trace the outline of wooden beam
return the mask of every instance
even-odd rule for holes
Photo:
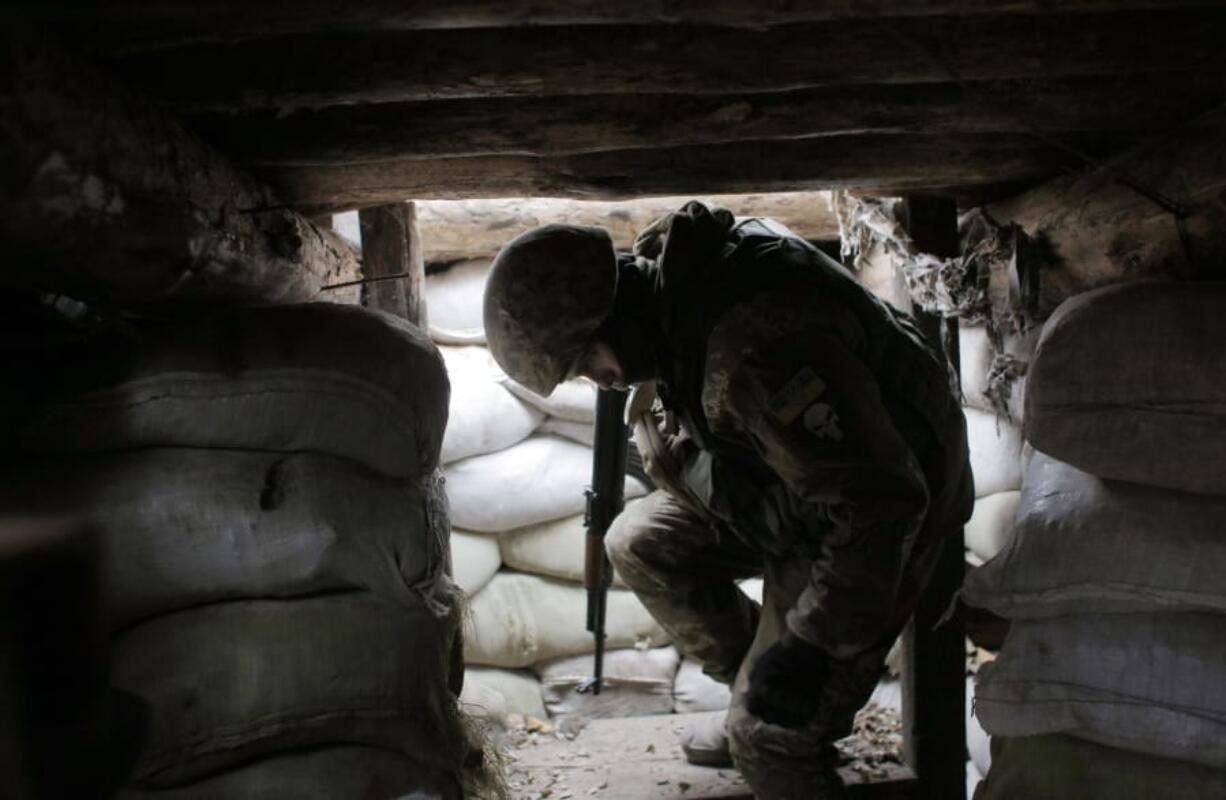
[[[788,24],[844,20],[966,15],[1081,13],[1184,7],[1215,7],[1216,0],[1017,0],[845,0],[817,3],[798,3],[793,0],[766,0],[754,4],[733,0],[645,0],[630,7],[601,0],[539,0],[529,3],[509,3],[498,0],[463,0],[441,3],[434,0],[367,0],[338,4],[330,0],[277,0],[255,4],[241,0],[202,0],[135,4],[127,0],[107,0],[91,3],[58,3],[43,13],[62,25],[74,26],[104,46],[130,50],[149,50],[203,43],[227,43],[324,31],[388,31],[571,25],[666,24],[688,23],[752,29]]]
[[[1053,135],[1098,131],[1161,132],[1177,121],[1200,114],[1226,99],[1225,71],[1137,77],[985,82],[970,89],[954,84],[840,87],[731,95],[612,95],[536,98],[494,98],[341,106],[283,114],[271,112],[201,114],[188,119],[192,129],[241,162],[265,165],[322,165],[398,159],[493,155],[567,155],[615,150],[868,133],[919,134],[1025,133],[1036,130]]]
[[[941,621],[961,584],[964,571],[964,543],[961,529],[944,539],[932,579],[919,600],[913,618],[903,638],[903,712],[904,752],[918,779],[916,797],[966,800],[965,634],[960,616]],[[956,204],[949,198],[910,198],[902,204],[902,219],[918,250],[944,259],[956,256],[959,251]],[[929,344],[953,364],[958,364],[957,340],[957,320],[944,320],[931,314],[916,312],[916,319]]]
[[[424,265],[422,245],[415,206],[413,202],[402,202],[363,209],[359,214],[362,245],[362,278],[384,279],[364,284],[364,304],[406,319],[421,327],[427,325],[424,292]],[[388,276],[403,276],[390,280]]]
[[[1155,277],[1179,278],[1226,277],[1226,153],[1218,126],[1226,121],[1226,106],[1194,122],[1107,161],[1102,168],[1062,177],[1017,196],[989,206],[989,213],[1001,223],[1016,222],[1037,241],[1030,259],[1039,266],[1036,316],[1043,318],[1068,297],[1109,283]],[[1182,220],[1160,203],[1173,200],[1182,210]]]
[[[1012,17],[1007,25],[992,17],[931,17],[905,23],[877,20],[788,25],[763,31],[733,30],[711,26],[605,26],[313,34],[219,46],[201,46],[130,56],[116,62],[124,77],[175,107],[187,111],[290,110],[342,104],[399,102],[444,98],[658,93],[679,95],[773,91],[830,86],[931,83],[965,80],[1148,74],[1222,69],[1220,42],[1226,37],[1226,10],[1115,13],[1077,18],[1076,25],[1061,15]]]
[[[0,145],[5,167],[0,177],[0,236],[7,244],[3,282],[122,305],[142,305],[165,302],[289,302],[315,299],[322,284],[357,276],[356,257],[340,239],[284,207],[269,191],[155,109],[122,90],[103,74],[34,33],[8,28],[0,37]]]
[[[388,202],[406,197],[429,199],[458,199],[535,196],[587,199],[619,199],[656,195],[744,193],[815,190],[843,187],[881,194],[926,191],[949,186],[985,186],[1013,180],[1034,181],[1053,174],[1068,157],[1025,136],[866,136],[620,151],[559,158],[499,157],[391,161],[330,167],[284,167],[259,170],[288,201],[313,213]]]
[[[551,223],[600,226],[609,231],[618,249],[628,250],[639,232],[656,219],[680,208],[687,200],[694,199],[728,208],[738,216],[765,216],[776,220],[808,240],[838,240],[838,222],[829,206],[829,195],[825,192],[794,192],[767,195],[678,196],[650,198],[628,202],[591,202],[536,198],[519,198],[511,200],[419,201],[417,207],[427,262],[443,262],[493,257],[510,238],[530,228]]]

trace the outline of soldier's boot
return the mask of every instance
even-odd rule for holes
[[[729,748],[729,741],[726,728],[727,711],[718,711],[705,714],[691,722],[681,735],[681,746],[689,763],[701,766],[716,767],[731,767],[733,763]]]

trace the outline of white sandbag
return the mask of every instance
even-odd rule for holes
[[[498,539],[489,535],[452,530],[450,536],[450,548],[453,580],[467,596],[473,595],[488,583],[499,569],[502,563]]]
[[[586,593],[582,586],[503,570],[470,600],[465,620],[465,663],[505,667],[525,667],[550,658],[591,652],[594,647],[591,633],[586,630]],[[638,600],[627,590],[611,589],[608,593],[606,647],[611,650],[644,644],[659,646],[668,643],[665,634]]]
[[[965,524],[964,537],[966,547],[979,558],[986,562],[994,557],[1006,547],[1012,535],[1014,516],[1021,495],[1020,491],[1006,491],[976,499],[971,517]]]
[[[348,588],[366,589],[385,599],[412,606],[439,590],[436,583],[446,560],[447,508],[438,475],[411,481],[384,477],[350,460],[318,455],[179,448],[152,449],[27,461],[0,477],[0,502],[8,511],[41,514],[75,513],[93,520],[101,537],[103,583],[109,620],[116,628],[163,612],[230,599],[296,595]]]
[[[985,328],[981,326],[961,326],[959,330],[959,352],[961,388],[966,405],[983,410],[992,410],[992,405],[986,394],[987,379],[992,359],[992,349]]]
[[[960,326],[959,339],[960,381],[965,406],[994,413],[995,408],[988,394],[989,378],[995,355],[984,326]],[[1003,353],[1023,363],[1029,363],[1034,345],[1037,341],[1037,330],[1028,334],[1005,337]],[[1024,404],[1025,375],[1014,379],[1009,385],[1009,393],[1007,405],[1010,417],[1015,422],[1021,422]]]
[[[1071,613],[1196,610],[1226,613],[1226,497],[1182,492],[1100,479],[1036,450],[1030,462],[1016,517],[1015,533],[1007,548],[989,563],[967,574],[962,595],[967,603],[1013,618],[1045,617]]]
[[[516,444],[529,436],[545,418],[544,413],[515,397],[502,384],[503,376],[487,349],[480,347],[446,347],[440,347],[451,385],[448,420],[442,441],[441,462],[448,463],[464,458],[498,451]]]
[[[512,670],[473,666],[465,668],[464,684],[460,699],[462,708],[468,715],[502,722],[508,714],[518,714],[544,720],[548,715],[542,699],[540,682],[532,672],[525,670]]]
[[[1087,472],[1108,478],[1194,492],[1226,494],[1226,346],[1225,283],[1133,283],[1086,292],[1063,303],[1046,323],[1029,376],[1026,404],[1027,437],[1035,447]]]
[[[724,710],[728,708],[731,700],[730,687],[713,679],[704,673],[699,663],[690,659],[683,659],[677,673],[673,689],[675,713],[686,713]]]
[[[507,565],[521,571],[582,583],[584,573],[585,541],[586,531],[583,514],[571,516],[505,532],[499,535],[502,561]],[[613,580],[615,586],[625,586],[614,569]]]
[[[354,306],[317,303],[227,310],[165,322],[144,322],[129,346],[90,354],[90,359],[112,371],[104,378],[86,379],[83,364],[60,364],[61,380],[80,379],[41,407],[22,431],[23,445],[38,453],[74,453],[170,446],[320,453],[353,459],[390,476],[414,478],[436,468],[447,415],[448,385],[442,359],[430,341],[413,325],[394,316]]]
[[[1132,751],[1226,768],[1226,629],[1226,621],[1220,614],[1184,613],[1086,614],[1039,620],[1014,620],[997,660],[981,668],[976,693],[976,713],[989,735],[1010,737],[1062,733]]]
[[[1226,796],[1226,771],[1180,761],[1143,755],[1061,735],[999,738],[993,744],[993,765],[974,800],[1167,800],[1220,800]]]
[[[445,472],[453,522],[459,528],[482,532],[500,532],[579,514],[585,507],[585,490],[591,483],[593,450],[555,436],[537,435],[506,450],[462,460],[447,466]],[[637,479],[626,478],[625,495],[629,498],[645,495],[645,488]]]
[[[284,601],[268,600],[219,603],[159,617],[116,637],[112,651],[113,685],[148,700],[151,714],[147,743],[131,775],[135,785],[158,788],[188,782],[265,755],[325,744],[361,744],[399,750],[428,766],[457,773],[465,752],[459,721],[448,689],[449,647],[459,613],[439,618],[424,605],[413,608],[380,602],[367,593],[345,593]]]
[[[980,498],[1001,492],[1020,490],[1021,485],[1022,436],[1019,426],[988,411],[965,407],[964,412],[967,424],[968,445],[975,486],[975,497]]]
[[[425,296],[431,337],[437,342],[449,344],[485,344],[485,337],[483,323],[483,295],[490,264],[490,259],[472,259],[453,264],[444,270],[427,274],[425,281]]]
[[[593,447],[595,439],[595,424],[580,422],[575,422],[555,417],[547,417],[539,429],[543,433],[553,434],[589,447]]]
[[[673,685],[680,659],[674,647],[663,647],[645,650],[623,649],[608,651],[604,654],[602,688],[599,696],[590,692],[580,694],[575,689],[593,676],[594,663],[592,655],[572,656],[550,660],[536,665],[535,670],[540,679],[542,695],[549,714],[555,717],[578,715],[590,719],[668,714],[673,712]]]
[[[388,800],[392,798],[412,797],[418,800],[461,800],[460,786],[444,771],[431,768],[404,754],[387,749],[355,746],[341,746],[315,749],[270,757],[200,781],[175,788],[155,790],[127,789],[117,794],[117,800],[307,800]]]
[[[581,378],[560,383],[548,397],[542,397],[529,389],[508,378],[505,383],[508,389],[517,396],[550,416],[574,422],[594,424],[595,418],[595,406],[598,389],[594,382]]]

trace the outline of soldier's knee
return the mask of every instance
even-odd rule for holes
[[[605,548],[612,565],[624,578],[627,572],[634,571],[639,562],[634,552],[636,542],[642,539],[645,529],[632,509],[628,509],[615,519],[607,532],[605,539]]]
[[[726,721],[726,730],[729,746],[729,752],[738,767],[743,763],[750,769],[755,761],[754,755],[756,751],[755,740],[753,733],[754,726],[760,724],[759,720],[751,715],[741,705],[734,705],[729,711]]]

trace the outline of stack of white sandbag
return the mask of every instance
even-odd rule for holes
[[[125,795],[134,798],[384,797],[419,792],[428,797],[458,797],[466,744],[449,685],[449,649],[459,627],[459,595],[444,575],[449,520],[437,465],[448,397],[445,371],[435,348],[412,325],[351,306],[316,304],[236,310],[140,327],[121,347],[105,352],[106,376],[66,375],[78,384],[49,400],[24,429],[24,444],[37,456],[0,482],[9,507],[37,513],[78,513],[93,520],[102,536],[104,586],[113,625],[112,676],[116,685],[147,700],[150,710],[148,738]]]
[[[1084,294],[1062,304],[1045,327],[1027,382],[1027,434],[1036,451],[1029,462],[1013,540],[995,560],[968,576],[964,599],[1013,620],[998,661],[983,668],[976,695],[977,714],[993,739],[994,761],[980,797],[986,800],[1021,797],[1226,797],[1226,588],[1221,579],[1226,567],[1226,351],[1219,345],[1226,333],[1226,286],[1208,284],[1130,284]],[[1128,781],[1110,776],[1125,764]]]
[[[451,558],[454,578],[469,598],[465,629],[465,685],[462,699],[471,713],[498,718],[514,713],[535,716],[570,714],[593,716],[671,711],[671,686],[677,663],[662,631],[635,597],[617,581],[609,593],[606,631],[610,682],[600,697],[573,694],[571,683],[583,668],[590,675],[594,640],[586,628],[586,591],[582,588],[585,491],[591,482],[595,387],[586,381],[567,382],[545,399],[506,378],[485,348],[480,312],[488,261],[470,261],[427,275],[426,290],[432,336],[438,341],[451,381],[450,418],[441,448],[452,521]],[[644,485],[629,478],[625,487],[629,501],[646,494]],[[669,672],[663,693],[657,691],[664,672]]]
[[[1006,338],[1003,354],[996,354],[984,325],[963,325],[959,331],[960,374],[976,500],[972,516],[965,526],[965,540],[970,563],[980,564],[996,555],[1009,540],[1012,519],[1020,494],[1022,471],[1021,399],[1024,391],[1024,378],[1002,383],[1010,388],[1007,410],[994,403],[988,390],[994,370],[999,372],[1005,359],[1028,360],[1026,337],[1016,336]]]

